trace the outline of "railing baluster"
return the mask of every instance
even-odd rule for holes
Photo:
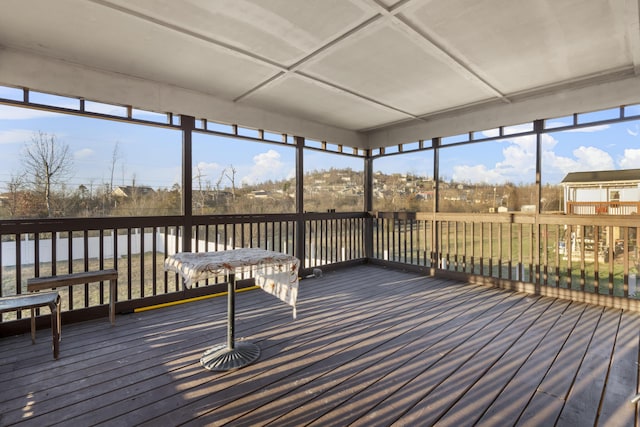
[[[457,272],[462,264],[461,258],[459,255],[459,241],[460,237],[459,232],[459,227],[460,221],[454,221],[454,231],[453,229],[454,235],[454,266],[453,270]]]
[[[513,280],[512,270],[513,266],[513,230],[514,224],[509,222],[508,227],[508,238],[507,236],[508,242],[508,258],[507,265],[508,273],[507,280]]]
[[[100,270],[104,269],[104,229],[99,229],[98,235],[99,249],[98,247],[99,258],[98,263],[99,263],[98,267]],[[105,289],[104,286],[104,282],[101,281],[99,284],[99,301],[100,305],[104,304],[104,297],[105,297],[104,293]]]
[[[572,277],[572,268],[573,248],[575,240],[575,236],[572,230],[572,226],[570,224],[566,231],[565,239],[566,243],[566,247],[567,267],[567,277],[566,281],[567,289],[571,289],[573,284]]]
[[[489,230],[489,238],[488,240],[489,244],[488,253],[489,251],[488,262],[488,268],[489,272],[488,276],[490,277],[494,277],[493,267],[494,249],[494,224],[495,223],[491,222],[488,224]]]
[[[470,245],[471,243],[470,264],[470,270],[472,274],[476,274],[475,255],[476,254],[475,247],[476,240],[475,237],[476,229],[476,225],[475,221],[470,223],[471,231],[471,240]]]
[[[623,244],[623,271],[622,292],[624,297],[627,298],[629,295],[629,255],[628,251],[629,239],[629,232],[628,227],[620,227],[620,235],[622,236]]]
[[[138,230],[140,231],[139,236],[139,245],[140,249],[139,253],[140,265],[140,291],[139,289],[140,298],[143,298],[145,295],[145,260],[144,253],[145,255],[144,240],[144,227],[140,227]]]
[[[126,228],[127,234],[127,297],[129,300],[132,299],[132,249],[132,228]]]
[[[484,234],[484,223],[480,223],[480,231],[479,229],[480,235],[479,243],[480,245],[480,260],[479,258],[480,266],[480,276],[484,276],[484,241],[485,243]]]
[[[498,235],[497,264],[497,275],[498,279],[503,277],[502,272],[503,248],[503,226],[502,222],[497,224],[498,230]]]
[[[21,247],[21,243],[22,238],[21,234],[17,233],[16,232],[15,237],[16,246],[15,244],[15,253],[16,265],[15,269],[16,273],[16,286],[15,290],[16,290],[15,294],[22,294],[22,263],[21,254],[22,252]],[[18,319],[22,318],[21,317],[21,312],[18,312]]]
[[[271,238],[271,245],[269,249],[271,250],[275,250],[275,222],[271,221],[273,222],[270,222]]]
[[[609,239],[609,246],[608,250],[609,254],[609,270],[608,291],[607,295],[613,295],[613,289],[614,261],[615,255],[614,250],[615,246],[614,239],[614,226],[607,226]]]
[[[162,269],[162,273],[161,278],[163,282],[162,287],[164,293],[169,293],[169,272],[164,270],[164,259],[171,254],[173,249],[170,245],[170,241],[169,237],[171,232],[176,237],[175,239],[177,242],[178,232],[177,227],[171,227],[167,225],[162,226],[163,232],[163,248],[164,254],[162,262],[161,260]],[[178,281],[175,278],[174,281]],[[175,230],[172,232],[171,230]]]
[[[560,244],[564,245],[561,238],[560,229],[558,225],[552,226],[548,225],[547,228],[552,230],[549,234],[553,233],[553,241],[552,245],[555,249],[554,255],[549,262],[553,262],[553,271],[549,273],[551,277],[553,273],[553,284],[550,286],[559,287],[560,282],[561,278],[560,267]]]
[[[445,222],[446,226],[446,263],[444,267],[445,270],[450,270],[452,252],[451,245],[452,247],[451,241],[452,237],[451,228],[452,223],[455,224],[455,221],[447,221]]]
[[[152,229],[152,295],[157,295],[157,237],[157,228],[155,225]]]
[[[67,234],[67,252],[68,257],[67,266],[67,271],[69,274],[73,273],[73,232],[69,231]],[[73,298],[73,287],[68,287],[68,310],[70,311],[74,309]]]
[[[583,293],[585,291],[586,279],[586,275],[585,268],[586,270],[585,255],[585,225],[579,225],[577,234],[576,239],[580,236],[579,244],[580,256],[580,289]]]
[[[83,255],[84,261],[84,271],[89,271],[89,233],[87,229],[83,230],[83,245],[84,257]],[[84,307],[90,307],[90,286],[87,282],[84,285]]]
[[[4,285],[4,268],[5,270],[4,263],[4,257],[2,237],[0,234],[0,297],[6,296],[5,295],[4,288],[3,283]],[[2,322],[3,318],[2,314],[0,314],[0,322]]]

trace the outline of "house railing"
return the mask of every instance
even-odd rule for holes
[[[485,283],[519,285],[511,288],[552,295],[566,295],[574,299],[595,302],[610,300],[615,304],[622,304],[615,298],[634,299],[640,294],[638,276],[640,265],[638,242],[640,227],[637,219],[632,216],[584,217],[577,215],[540,215],[515,213],[491,214],[378,213],[374,218],[373,257],[382,261],[400,263],[429,268],[440,273],[457,273]]]
[[[0,296],[14,295],[26,292],[26,282],[28,278],[109,268],[115,268],[119,272],[117,301],[118,311],[129,311],[141,306],[183,298],[204,289],[209,283],[197,283],[192,293],[187,295],[178,276],[164,271],[164,261],[167,255],[184,250],[184,218],[180,216],[168,217],[13,220],[0,221]],[[192,216],[190,248],[193,252],[215,251],[246,247],[258,247],[292,254],[301,259],[302,270],[364,259],[363,232],[366,214],[362,213],[308,213],[301,214]],[[78,316],[95,317],[87,309],[105,308],[108,301],[108,286],[102,282],[60,289],[63,317],[69,313],[86,311]],[[2,322],[29,317],[27,312],[3,313]]]
[[[640,202],[625,201],[619,202],[609,201],[611,202],[567,202],[567,214],[584,215],[631,215],[640,213]]]
[[[302,260],[302,272],[316,267],[327,268],[367,260],[427,270],[431,273],[445,275],[537,293],[562,296],[583,301],[621,305],[620,301],[636,301],[640,263],[638,244],[639,224],[633,216],[540,215],[519,213],[475,214],[393,212],[372,214],[359,213],[316,213],[294,214],[193,216],[191,226],[191,251],[213,251],[244,247],[259,247],[293,254]],[[26,292],[27,278],[115,267],[119,273],[117,303],[119,311],[188,297],[178,275],[164,271],[163,264],[167,255],[183,250],[184,217],[147,217],[0,221],[0,274],[2,296]],[[107,284],[96,283],[61,289],[63,312],[68,318],[75,313],[79,320],[98,316],[100,310],[106,311],[108,288]],[[3,315],[2,322],[6,323],[26,317],[27,313],[16,312]],[[192,292],[208,293],[211,283],[199,283]]]

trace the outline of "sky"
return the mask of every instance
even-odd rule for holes
[[[640,168],[640,145],[638,122],[630,122],[581,128],[568,131],[546,133],[542,135],[542,183],[558,184],[569,172],[599,170],[608,170]],[[450,171],[448,176],[456,181],[483,182],[492,184],[508,182],[517,183],[535,183],[536,136],[530,136],[507,138],[493,142],[467,145],[454,150],[449,156],[444,149],[441,154],[441,161],[455,165],[450,168],[443,168]],[[485,136],[494,136],[494,132],[486,132]]]
[[[68,145],[72,158],[74,173],[67,180],[70,187],[98,185],[110,182],[112,168],[114,185],[146,185],[156,188],[169,188],[181,180],[181,135],[178,131],[0,105],[0,192],[6,191],[6,183],[23,169],[21,161],[25,147],[39,131],[54,136],[58,141]],[[613,125],[602,125],[562,132],[545,133],[542,141],[543,183],[558,184],[568,172],[578,171],[640,168],[640,121],[630,121]],[[293,178],[295,174],[295,148],[289,145],[251,142],[196,133],[193,143],[194,188],[206,185],[228,187],[233,176],[236,186]],[[498,184],[509,182],[517,184],[535,182],[535,136],[509,137],[496,141],[452,147],[441,150],[440,172],[443,178],[460,182]],[[374,172],[393,173],[410,173],[427,177],[433,177],[433,152],[426,151],[400,154],[374,160]],[[310,150],[305,150],[305,169],[327,170],[331,168],[363,169],[362,159]],[[608,119],[618,109],[584,115],[584,120]],[[43,96],[47,102],[64,107],[71,99]],[[20,93],[0,87],[0,97],[19,99]],[[97,104],[88,107],[97,112],[115,113],[112,106]],[[552,128],[571,123],[571,117],[548,120]],[[496,130],[477,131],[477,136],[495,136]],[[139,118],[156,118],[153,113],[137,112]],[[628,109],[628,114],[640,114],[640,107],[636,106]],[[514,132],[531,127],[509,127]],[[442,139],[445,145],[456,138]]]

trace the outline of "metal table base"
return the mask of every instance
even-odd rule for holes
[[[228,281],[228,298],[227,307],[228,311],[227,334],[227,342],[216,345],[204,352],[200,360],[201,365],[206,369],[213,371],[226,371],[243,367],[257,360],[260,355],[260,350],[257,345],[247,342],[235,342],[235,333],[234,329],[235,323],[235,284],[236,286],[235,274],[229,274]]]

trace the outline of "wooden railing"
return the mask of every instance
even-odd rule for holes
[[[303,271],[317,267],[328,268],[365,260],[422,269],[437,274],[443,274],[535,293],[566,296],[577,300],[621,305],[620,301],[635,301],[639,265],[638,241],[640,226],[633,216],[540,215],[516,213],[494,214],[445,214],[398,212],[371,214],[361,213],[307,213],[303,214],[194,216],[191,220],[191,251],[213,251],[244,247],[261,247],[291,254],[300,258]],[[119,312],[150,304],[179,299],[193,295],[186,293],[178,276],[164,271],[163,265],[166,255],[184,250],[184,217],[149,217],[0,221],[0,276],[2,296],[26,292],[26,280],[32,277],[114,268],[119,272],[117,305]],[[60,290],[63,300],[63,313],[70,320],[75,312],[79,320],[105,315],[93,309],[107,310],[108,286],[99,283]],[[3,324],[25,317],[26,313],[3,314]],[[201,283],[189,292],[204,293],[211,283]]]
[[[571,202],[567,202],[567,214],[584,215],[636,215],[640,213],[640,202],[632,202],[628,201],[620,202]]]
[[[198,243],[192,247],[193,251],[211,251],[245,247],[258,247],[290,254],[300,258],[302,268],[307,269],[364,258],[363,232],[366,214],[362,213],[306,213],[301,215],[293,214],[263,215],[230,215],[194,217],[194,241]],[[302,245],[297,245],[299,237],[304,239]],[[301,233],[298,228],[300,223],[305,225]]]
[[[56,219],[0,221],[0,284],[0,296],[26,293],[26,282],[28,278],[110,268],[116,268],[119,274],[117,300],[118,311],[127,311],[149,304],[184,298],[186,293],[177,274],[164,272],[163,262],[167,255],[184,250],[184,217],[169,217],[94,218],[90,219]],[[364,259],[363,232],[366,213],[307,213],[306,214],[193,216],[191,222],[191,251],[215,251],[246,247],[258,247],[292,254],[301,259],[302,270]],[[102,283],[61,289],[63,318],[70,319],[69,312],[83,312],[77,316],[94,317],[87,309],[99,307],[106,309],[109,287]],[[20,319],[28,313],[4,313],[1,321]],[[190,295],[196,293],[211,283],[199,283]]]
[[[182,234],[182,217],[164,217],[97,218],[87,219],[56,219],[0,221],[0,279],[2,296],[25,293],[28,278],[114,268],[119,271],[117,301],[125,301],[145,298],[179,291],[182,287],[177,278],[164,272],[163,265],[166,251],[180,250],[181,244],[176,237]],[[62,299],[63,312],[70,312],[106,304],[108,300],[108,286],[102,283],[59,289]],[[23,313],[17,313],[13,318],[20,318]]]
[[[640,265],[638,242],[640,227],[637,218],[629,216],[589,217],[562,215],[538,215],[513,213],[489,214],[378,213],[374,220],[373,257],[380,260],[426,267],[441,273],[458,273],[485,283],[510,284],[512,288],[552,295],[569,295],[575,299],[593,302],[603,301],[600,296],[635,299]]]

